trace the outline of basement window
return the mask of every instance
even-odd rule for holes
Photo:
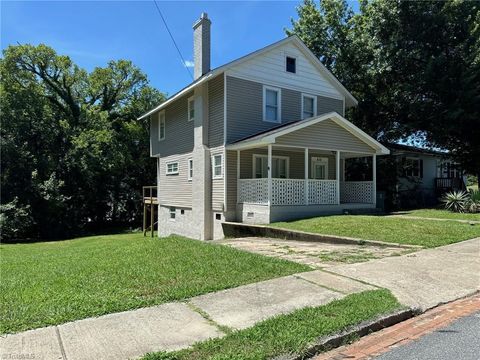
[[[170,214],[170,218],[171,220],[175,220],[176,216],[176,208],[174,207],[170,207],[169,214]]]
[[[288,56],[286,58],[286,71],[292,73],[296,73],[296,58]]]

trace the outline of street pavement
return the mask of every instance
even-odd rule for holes
[[[378,360],[423,360],[427,359],[438,360],[478,360],[480,357],[480,312],[478,312],[459,319],[444,328],[439,329],[414,341],[395,348],[375,358]]]

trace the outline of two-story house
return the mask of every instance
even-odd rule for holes
[[[210,37],[211,23],[205,13],[193,24],[194,52],[194,81],[164,102],[141,117],[149,117],[151,124],[151,156],[157,159],[159,209],[158,214],[158,231],[160,236],[175,233],[198,239],[223,238],[222,222],[233,221],[262,224],[283,220],[329,213],[339,213],[347,209],[368,209],[376,207],[376,156],[389,153],[388,149],[344,118],[345,109],[356,105],[357,101],[349,92],[322,64],[297,36],[291,36],[215,69],[210,69]],[[359,158],[370,167],[370,176],[360,181],[350,181],[345,170]]]

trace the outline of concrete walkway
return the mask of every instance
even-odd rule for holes
[[[251,326],[257,322],[279,314],[292,312],[297,309],[309,306],[319,306],[343,297],[347,294],[374,288],[356,281],[319,271],[313,271],[256,283],[196,297],[181,303],[172,303],[102,316],[0,337],[0,359],[30,358],[35,359],[66,359],[70,360],[91,359],[128,359],[140,357],[148,352],[176,350],[190,346],[195,342],[223,336],[226,327],[233,329],[241,329]]]
[[[433,249],[422,250],[412,254],[375,260],[365,263],[354,264],[329,267],[328,271],[333,273],[373,284],[377,286],[390,289],[400,302],[406,305],[424,310],[472,294],[480,289],[480,237],[470,240]]]
[[[66,359],[70,360],[89,359],[122,359],[137,358],[148,352],[176,350],[187,347],[195,342],[225,335],[225,327],[233,329],[243,329],[272,316],[289,312],[308,306],[319,306],[349,294],[374,288],[371,284],[390,289],[403,304],[424,309],[468,295],[480,289],[480,238],[439,248],[419,251],[413,254],[374,260],[364,263],[329,267],[327,272],[318,270],[256,283],[196,297],[182,303],[169,303],[157,306],[92,318],[0,337],[0,358]]]

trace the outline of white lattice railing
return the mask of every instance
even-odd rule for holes
[[[373,189],[373,181],[347,181],[345,182],[341,182],[340,191],[340,199],[342,203],[373,203],[374,198]]]
[[[313,205],[322,204],[337,204],[336,190],[337,192],[337,185],[336,180],[308,180],[308,199],[309,204]]]
[[[271,205],[307,205],[306,196],[308,196],[308,204],[314,205],[329,204],[336,204],[337,199],[336,195],[337,189],[337,185],[335,180],[308,180],[308,194],[306,194],[306,182],[304,179],[284,179],[272,178],[272,194]],[[238,196],[238,203],[264,204],[268,204],[268,179],[263,178],[259,179],[239,179],[237,192]]]
[[[272,179],[272,205],[305,205],[305,180],[301,179]]]
[[[259,179],[238,179],[237,192],[238,203],[266,204],[268,204],[268,178],[261,178]]]

